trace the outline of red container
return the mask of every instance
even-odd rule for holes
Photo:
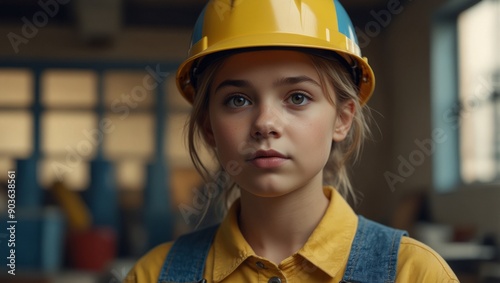
[[[111,228],[103,227],[101,228],[93,228],[87,231],[75,232],[70,232],[68,236],[68,258],[73,268],[91,271],[102,271],[116,257],[117,245],[117,239],[116,232]]]

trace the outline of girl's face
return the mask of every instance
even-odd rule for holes
[[[336,108],[325,97],[318,72],[307,55],[293,51],[257,51],[240,53],[227,58],[215,75],[210,89],[209,118],[205,131],[209,144],[215,147],[220,163],[242,189],[256,196],[281,196],[303,187],[322,186],[323,169],[329,157],[332,141],[338,142],[344,139],[350,127],[350,120],[337,118]],[[331,87],[327,86],[328,91],[333,93]]]

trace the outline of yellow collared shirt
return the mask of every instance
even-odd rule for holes
[[[237,222],[237,215],[239,208],[239,201],[233,205],[216,233],[213,244],[207,257],[204,275],[208,282],[246,282],[253,283],[268,282],[271,277],[279,277],[283,283],[309,282],[336,283],[341,281],[346,267],[351,245],[356,232],[358,218],[352,209],[338,192],[331,188],[324,188],[325,195],[331,200],[326,213],[305,244],[299,251],[285,259],[278,266],[265,258],[256,255],[242,235]],[[459,282],[457,278],[446,262],[434,251],[429,247],[409,237],[403,237],[401,243],[398,255],[397,274],[396,282]],[[141,258],[127,276],[124,283],[136,283],[157,282],[165,258],[172,245],[172,241],[158,246]]]

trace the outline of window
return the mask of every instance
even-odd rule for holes
[[[97,147],[86,139],[86,131],[93,128],[96,123],[96,114],[94,110],[97,103],[97,90],[98,80],[96,71],[81,69],[50,69],[44,70],[41,74],[41,102],[44,108],[41,114],[41,146],[43,158],[40,163],[40,179],[42,186],[47,188],[52,186],[53,182],[57,180],[62,181],[70,188],[76,190],[84,190],[89,184],[89,163],[96,155]]]
[[[32,103],[33,74],[30,70],[21,68],[0,68],[0,166],[1,172],[6,172],[16,168],[15,159],[22,158],[26,158],[33,152],[32,139],[33,120],[29,108]],[[6,174],[0,178],[0,183],[6,181]]]
[[[3,95],[0,95],[0,105],[14,107],[12,106],[23,107],[27,107],[31,105],[32,101],[33,75],[31,71],[26,69],[10,68],[0,68],[0,93]]]
[[[484,0],[459,14],[458,20],[459,90],[460,112],[460,138],[461,176],[464,183],[483,182],[491,182],[500,177],[500,48],[500,0]]]
[[[446,141],[436,144],[433,159],[433,185],[438,192],[447,192],[464,185],[469,186],[480,184],[497,184],[500,180],[500,51],[500,0],[454,0],[448,2],[436,12],[433,25],[431,57],[432,89],[432,116],[433,128],[445,134]]]
[[[101,67],[60,64],[49,64],[33,68],[29,66],[17,67],[0,67],[0,131],[4,133],[0,139],[0,168],[5,172],[16,168],[16,159],[30,158],[34,155],[38,158],[39,180],[42,187],[48,188],[57,180],[63,181],[71,190],[84,190],[89,186],[90,174],[90,161],[100,158],[111,161],[115,167],[116,184],[122,189],[135,190],[142,189],[146,183],[146,165],[157,156],[155,146],[157,131],[155,113],[160,110],[155,107],[156,91],[147,68],[134,66],[127,68],[120,65],[116,67]],[[40,131],[39,139],[34,138],[37,126]],[[4,181],[6,176],[0,176],[0,183]],[[149,68],[157,69],[157,65],[150,65]],[[33,108],[39,109],[36,116]],[[164,65],[159,70],[168,69]]]
[[[90,70],[75,70],[49,69],[43,73],[42,80],[42,103],[48,107],[84,107],[89,110],[97,104],[97,73]]]

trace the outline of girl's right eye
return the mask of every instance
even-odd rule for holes
[[[226,98],[225,105],[226,105],[232,108],[238,108],[250,105],[250,101],[243,96],[239,95],[236,95],[232,96],[227,99]]]

